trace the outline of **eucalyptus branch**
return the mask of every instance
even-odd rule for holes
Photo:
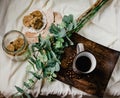
[[[80,31],[85,24],[92,18],[95,16],[95,15],[105,3],[106,3],[110,0],[97,0],[95,4],[89,9],[84,13],[77,19],[77,25],[75,29],[70,32],[76,32]]]
[[[61,62],[60,63],[61,58],[61,54],[64,53],[64,48],[74,44],[71,40],[70,38],[72,35],[72,33],[77,32],[95,15],[98,11],[108,0],[97,0],[97,2],[88,10],[80,17],[79,17],[77,21],[73,18],[73,15],[64,16],[62,20],[61,24],[56,24],[58,25],[52,24],[51,25],[49,30],[52,35],[53,36],[49,36],[49,34],[44,40],[41,36],[38,36],[38,42],[33,44],[31,47],[31,54],[32,54],[28,60],[30,64],[34,70],[34,72],[30,71],[30,72],[33,76],[25,82],[24,81],[24,85],[23,89],[20,88],[16,86],[17,92],[18,90],[17,94],[23,95],[23,94],[27,96],[27,98],[30,98],[30,96],[27,92],[33,88],[37,81],[38,80],[43,79],[41,78],[46,78],[50,81],[57,77],[55,73],[59,71],[60,70],[60,66]]]

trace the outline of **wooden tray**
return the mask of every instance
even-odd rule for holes
[[[119,52],[108,48],[98,44],[83,37],[75,33],[74,33],[72,37],[72,39],[75,44],[74,46],[71,46],[65,49],[65,53],[63,55],[61,67],[61,70],[59,71],[57,79],[65,83],[73,86],[90,94],[95,95],[101,97],[104,95],[104,92],[109,80],[116,63],[118,59],[120,53]],[[88,74],[77,74],[73,71],[72,66],[73,60],[76,54],[76,47],[77,43],[83,43],[85,47],[85,50],[89,51],[95,55],[97,61],[97,65],[96,69],[92,72]]]

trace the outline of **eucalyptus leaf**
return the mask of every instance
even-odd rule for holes
[[[64,22],[67,24],[71,23],[72,21],[73,23],[73,15],[70,14],[70,15],[67,16],[67,15],[64,16],[62,20]]]
[[[48,59],[46,53],[45,53],[41,56],[43,57],[43,61],[46,62],[47,62]]]
[[[68,42],[65,42],[64,45],[66,47],[68,47],[69,46]]]
[[[60,71],[60,66],[57,62],[55,66],[55,70],[56,72]]]
[[[63,46],[61,42],[60,41],[56,41],[55,46],[55,48],[61,48]]]
[[[54,77],[50,76],[46,78],[48,79],[48,81],[50,82],[54,79],[52,78]]]
[[[62,20],[64,23],[69,23],[69,20],[67,15],[65,15]]]
[[[52,75],[55,79],[57,76],[54,72]]]
[[[49,28],[50,33],[54,34],[56,36],[60,30],[57,26],[54,25],[56,24],[51,24],[50,29]]]
[[[36,60],[32,57],[29,57],[29,59],[31,63],[36,64]]]
[[[23,94],[24,92],[24,90],[17,86],[14,87],[16,88],[18,92]]]
[[[40,59],[37,59],[36,61],[36,65],[35,63],[37,69],[40,70],[42,68]]]
[[[33,63],[29,60],[28,61],[35,71],[35,67]]]
[[[65,37],[66,36],[66,32],[64,28],[60,29],[60,30],[57,35],[59,35],[56,37]]]
[[[21,95],[16,93],[12,98],[24,98],[24,97],[22,93]]]
[[[52,58],[56,58],[56,55],[51,49],[50,53],[52,57]]]
[[[71,31],[74,27],[73,23],[70,23],[68,26],[67,31]]]
[[[74,45],[74,44],[69,37],[66,37],[69,42],[69,45]]]
[[[74,19],[73,22],[74,28],[78,27],[77,26],[77,23]]]
[[[31,98],[31,97],[28,93],[24,93],[27,98]]]
[[[46,68],[47,67],[49,66],[50,67],[54,67],[56,63],[57,62],[53,59],[49,60],[48,60]]]
[[[29,79],[30,83],[34,83],[35,82],[31,79]]]
[[[34,72],[30,71],[29,71],[33,76],[39,80],[42,78],[41,76]]]
[[[51,61],[51,56],[49,51],[46,51],[46,55],[49,61],[50,59]]]
[[[31,88],[29,84],[30,83],[25,82],[23,83],[26,88],[31,89]]]

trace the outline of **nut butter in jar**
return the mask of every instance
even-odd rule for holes
[[[7,55],[8,56],[13,60],[18,61],[22,61],[26,59],[27,59],[27,58],[30,54],[28,46],[28,43],[24,35],[24,34],[19,31],[15,30],[12,30],[10,31],[4,35],[2,42],[2,47],[5,52]]]

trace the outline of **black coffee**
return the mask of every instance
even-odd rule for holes
[[[89,58],[85,56],[82,56],[78,58],[77,57],[76,64],[77,69],[83,72],[85,72],[89,70],[91,66],[91,62]]]

